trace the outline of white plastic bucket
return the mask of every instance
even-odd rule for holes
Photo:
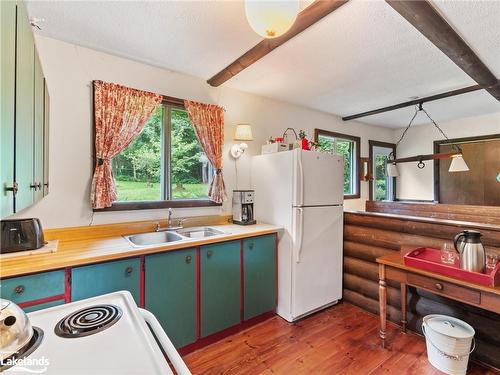
[[[451,375],[466,375],[469,357],[475,347],[474,337],[475,333],[474,328],[465,322],[455,318],[443,315],[428,315],[423,318],[422,330],[426,339],[427,353],[429,362],[436,368],[441,371]]]

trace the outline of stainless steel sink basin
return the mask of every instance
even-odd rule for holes
[[[178,234],[174,232],[170,231],[162,231],[160,232],[154,232],[146,233],[124,236],[133,246],[140,246],[138,247],[153,245],[157,245],[169,243],[184,240],[184,238]]]
[[[192,238],[203,238],[217,235],[224,234],[225,233],[221,231],[214,228],[208,227],[193,227],[189,228],[186,228],[175,231],[182,236]]]

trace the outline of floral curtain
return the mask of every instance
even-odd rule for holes
[[[117,198],[111,163],[112,159],[128,146],[142,130],[144,126],[162,100],[161,95],[129,88],[116,84],[99,81],[94,81],[94,100],[95,144],[96,162],[91,191],[91,203],[93,208],[97,209],[110,207]]]
[[[227,199],[226,191],[222,171],[222,151],[224,140],[224,108],[214,105],[206,104],[185,100],[184,104],[195,131],[198,140],[204,152],[214,168],[216,172],[209,189],[208,195],[211,200],[217,203],[221,203]]]

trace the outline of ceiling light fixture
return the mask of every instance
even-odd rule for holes
[[[411,162],[417,161],[417,167],[422,170],[425,166],[424,160],[435,160],[448,158],[452,159],[448,172],[459,172],[468,171],[469,169],[463,157],[462,149],[456,144],[452,144],[452,148],[456,151],[449,153],[444,153],[421,155],[411,157],[396,159],[394,153],[390,152],[387,162],[387,175],[390,177],[395,177],[399,176],[399,172],[397,166],[398,163]],[[444,136],[446,140],[450,140],[444,132],[430,116],[420,102],[415,112],[408,125],[403,132],[396,144],[396,148],[404,138],[408,130],[411,126],[419,111],[422,111],[427,116],[432,123],[440,132]]]
[[[245,10],[247,21],[255,32],[265,38],[275,38],[280,36],[287,32],[293,25],[299,13],[299,0],[245,0]]]

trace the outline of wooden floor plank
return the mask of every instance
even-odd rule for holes
[[[291,324],[276,316],[262,323],[188,355],[184,359],[194,375],[202,374],[261,375],[291,374],[295,375],[310,374],[346,374],[353,375],[368,374],[372,375],[393,374],[437,375],[442,373],[435,369],[427,360],[425,341],[419,336],[411,333],[403,334],[393,323],[388,326],[388,344],[386,349],[381,348],[378,336],[378,317],[348,303],[341,303],[305,319]],[[468,375],[494,375],[493,371],[471,363]]]

